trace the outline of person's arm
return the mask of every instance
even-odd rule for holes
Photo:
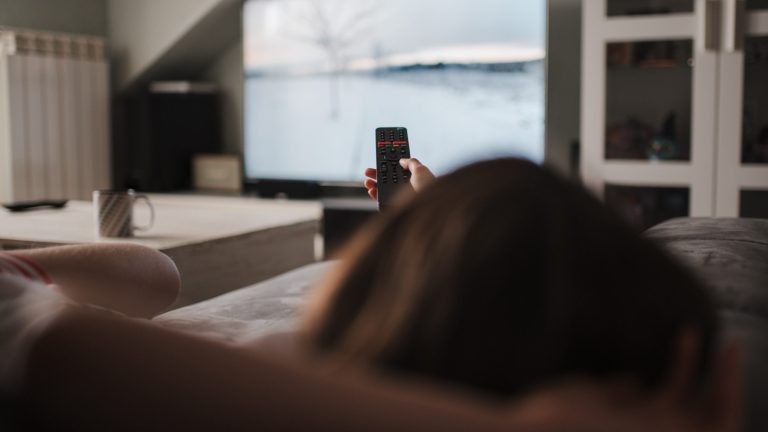
[[[172,430],[285,431],[289,430],[390,432],[403,430],[447,432],[454,431],[526,431],[532,429],[517,423],[505,408],[451,392],[436,392],[416,385],[394,384],[351,374],[330,374],[294,363],[280,364],[250,351],[169,331],[147,323],[72,311],[55,320],[33,346],[27,363],[25,384],[22,394],[22,428],[33,430],[57,430],[63,425],[72,430],[89,431],[165,431]]]
[[[434,175],[427,166],[423,165],[418,159],[412,158],[408,159],[401,159],[400,164],[402,168],[411,172],[411,178],[410,182],[415,191],[421,190],[435,179]],[[376,201],[378,192],[376,179],[377,177],[377,172],[375,168],[367,168],[364,173],[365,177],[364,186],[372,199]]]
[[[78,303],[91,304],[121,312],[131,316],[144,317],[152,317],[164,311],[176,300],[180,287],[180,277],[175,265],[169,257],[153,249],[133,244],[94,244],[92,245],[78,245],[14,251],[11,255],[26,259],[40,267],[65,296]]]

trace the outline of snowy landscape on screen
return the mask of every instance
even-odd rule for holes
[[[246,3],[245,161],[246,173],[249,178],[336,181],[360,181],[364,168],[375,165],[374,132],[377,127],[400,126],[408,128],[412,153],[440,174],[476,160],[505,156],[519,156],[539,162],[543,159],[544,113],[543,18],[524,33],[513,29],[516,17],[513,5],[507,17],[489,16],[517,3],[540,4],[543,14],[543,2],[502,2],[498,0],[456,1],[486,8],[474,24],[461,26],[461,31],[426,37],[420,32],[407,33],[412,26],[400,23],[402,32],[374,31],[398,12],[397,5],[407,0],[393,0],[388,3],[367,3],[361,0],[269,0]],[[459,8],[438,18],[445,23],[473,18]],[[349,14],[349,23],[363,22],[356,33],[343,24],[343,12]],[[323,16],[336,16],[342,24],[323,23]],[[436,4],[434,0],[413,0],[411,4]],[[540,18],[529,13],[528,20]],[[493,9],[493,3],[506,6]]]

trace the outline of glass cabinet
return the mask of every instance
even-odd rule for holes
[[[671,160],[690,161],[693,66],[692,40],[673,40],[606,43],[605,158],[611,160],[621,159],[642,160]],[[649,98],[648,89],[653,89],[653,97]]]
[[[585,184],[638,228],[643,229],[671,217],[688,216],[725,216],[768,217],[764,200],[768,199],[768,0],[591,0],[584,3],[583,37],[581,173]]]
[[[768,218],[768,0],[726,0],[723,4],[723,31],[720,58],[718,132],[718,150],[716,204],[715,214],[719,216]]]

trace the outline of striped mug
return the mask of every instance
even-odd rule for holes
[[[137,194],[129,188],[128,190],[97,190],[93,192],[93,200],[95,212],[97,232],[99,237],[111,237],[126,238],[134,236],[134,230],[138,231],[142,231],[150,229],[154,222],[155,215],[154,208],[147,195]],[[147,204],[150,210],[150,221],[146,226],[140,227],[134,225],[133,220],[133,209],[134,205],[137,200],[144,200]]]

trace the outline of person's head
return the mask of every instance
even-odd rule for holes
[[[714,340],[715,320],[712,301],[692,277],[655,246],[637,235],[584,190],[527,161],[503,159],[473,164],[441,178],[399,206],[369,223],[343,252],[339,271],[321,286],[307,313],[303,333],[312,351],[332,355],[336,360],[394,373],[426,377],[503,397],[514,396],[558,378],[575,375],[599,378],[630,377],[651,388],[660,383],[674,353],[677,338],[682,331],[693,327],[700,333],[702,354],[708,352]],[[701,371],[707,356],[701,355]]]

